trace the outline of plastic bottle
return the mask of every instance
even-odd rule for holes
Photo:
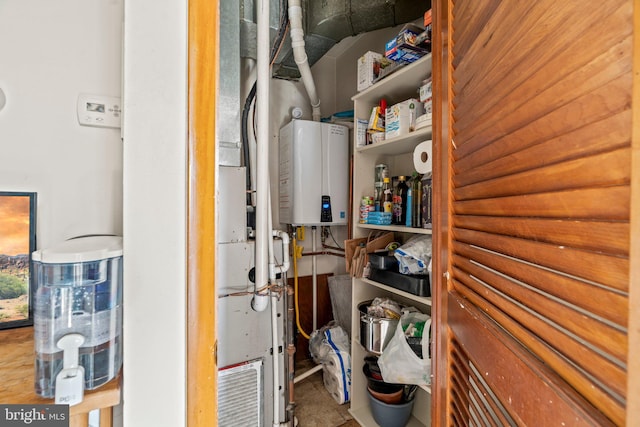
[[[379,185],[378,186],[377,182],[374,188],[374,199],[373,204],[374,206],[373,211],[379,212],[383,211],[383,201],[384,197],[383,190],[383,184]]]
[[[408,187],[406,183],[406,176],[399,176],[398,181],[394,195],[394,208],[393,223],[395,224],[404,225],[406,221],[407,201],[407,195]]]
[[[382,98],[383,99],[380,99],[378,111],[380,123],[382,128],[385,129],[386,113],[387,104],[386,99]]]
[[[408,184],[407,197],[406,211],[405,218],[405,226],[410,227],[412,227],[412,186]]]
[[[390,178],[385,177],[383,183],[383,212],[392,213],[393,211],[392,191],[390,183]]]
[[[383,188],[384,178],[388,176],[388,166],[385,164],[377,164],[375,167],[374,190],[374,207],[373,211],[379,212],[383,211]]]

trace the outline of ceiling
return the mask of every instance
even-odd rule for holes
[[[397,25],[418,19],[431,7],[431,1],[403,0],[302,0],[305,43],[309,64],[312,65],[337,43],[346,37]],[[240,36],[242,57],[256,58],[256,27],[254,0],[244,0],[241,4],[241,31]],[[290,38],[286,37],[284,43],[273,65],[273,77],[288,79],[296,79],[300,77],[293,55]],[[280,12],[280,0],[272,0],[270,6],[272,41],[276,36]]]

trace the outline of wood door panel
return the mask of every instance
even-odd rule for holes
[[[540,242],[590,251],[603,251],[612,255],[626,256],[629,245],[629,224],[625,222],[599,221],[518,217],[496,217],[476,215],[461,215],[455,217],[454,227],[479,231],[491,232],[497,234],[531,239]]]
[[[547,425],[543,420],[555,420],[554,425],[575,426],[607,426],[613,424],[599,413],[591,410],[589,405],[575,390],[568,386],[542,363],[504,333],[469,301],[452,292],[448,309],[450,334],[456,338],[451,343],[462,355],[462,361],[457,363],[458,369],[464,369],[464,375],[470,376],[475,381],[485,383],[492,392],[495,401],[510,421],[506,425],[527,425],[532,426]],[[460,425],[468,425],[467,420],[463,419]],[[465,395],[458,392],[463,403]],[[469,394],[474,392],[468,389]]]
[[[454,194],[455,200],[480,199],[516,195],[530,194],[563,190],[570,188],[581,188],[611,186],[629,184],[630,168],[629,160],[631,152],[629,146],[620,149],[587,157],[583,156],[573,160],[557,163],[518,173],[504,175],[498,178],[478,177],[480,181],[457,187]],[[593,172],[601,168],[608,169],[610,173],[603,175]],[[464,172],[458,175],[464,178]],[[542,165],[546,160],[540,159]]]
[[[603,413],[617,424],[624,416],[624,398],[617,394],[612,394],[607,383],[600,382],[588,375],[563,355],[547,345],[547,343],[514,320],[467,287],[460,283],[456,282],[453,289],[466,300],[469,307],[482,308],[482,313],[497,323],[498,327],[506,332],[505,340],[515,339],[517,343],[525,347],[527,351],[539,356],[544,365],[554,371],[553,378],[560,378],[565,382],[564,386],[575,390],[590,402],[594,402],[594,411]],[[548,413],[540,414],[547,421],[532,425],[555,425],[547,417]],[[506,370],[504,376],[512,376],[512,371]],[[549,378],[539,378],[538,380],[544,382]],[[498,369],[504,365],[498,365]]]
[[[467,23],[464,33],[456,43],[455,49],[466,51],[475,41],[483,30],[487,19],[491,17],[497,7],[501,4],[501,0],[486,0],[482,5],[478,2],[464,2],[456,10],[456,18]]]
[[[607,334],[602,331],[595,331],[585,334],[585,330],[578,331],[581,336],[575,334],[569,328],[577,329],[576,324],[568,325],[566,321],[558,323],[562,315],[573,315],[578,319],[586,317],[570,313],[567,309],[554,312],[550,310],[558,308],[549,303],[546,311],[543,307],[537,307],[530,301],[519,302],[499,290],[502,286],[499,281],[493,282],[491,287],[487,286],[480,277],[473,276],[473,272],[477,273],[478,269],[467,271],[457,268],[453,270],[463,276],[459,284],[467,296],[472,291],[483,298],[483,303],[489,304],[506,315],[520,327],[518,338],[524,341],[538,340],[543,351],[533,353],[545,362],[550,353],[556,353],[570,363],[572,367],[570,371],[565,371],[561,375],[567,377],[567,381],[572,382],[569,372],[585,372],[590,376],[589,386],[607,390],[606,397],[613,402],[615,396],[623,395],[626,384],[625,365],[619,358],[624,358],[627,348],[623,337],[617,346],[625,348],[612,350],[597,343],[613,342],[613,339],[607,339]],[[584,341],[585,336],[589,337],[592,341]],[[554,345],[562,341],[562,346]],[[619,341],[621,334],[617,333]],[[482,277],[490,277],[486,274]],[[522,338],[526,334],[528,338]]]
[[[628,292],[628,279],[629,261],[625,258],[611,256],[597,252],[582,251],[541,243],[526,239],[515,238],[488,233],[455,228],[453,232],[455,241],[470,244],[482,249],[522,260],[549,270],[553,270],[599,284],[611,292]],[[453,249],[455,252],[456,244],[454,241]]]
[[[533,2],[478,2],[471,0],[450,0],[437,3],[446,9],[438,14],[444,20],[433,52],[442,49],[443,66],[434,68],[434,81],[443,82],[443,103],[434,104],[434,117],[442,117],[444,129],[434,128],[434,154],[439,151],[433,178],[441,177],[442,200],[435,206],[446,206],[446,219],[434,223],[434,253],[443,254],[436,272],[447,280],[434,288],[434,311],[440,327],[436,335],[436,359],[448,361],[445,369],[436,361],[435,401],[446,406],[434,418],[435,425],[623,425],[626,418],[630,320],[631,225],[634,117],[632,110],[635,44],[639,37],[634,33],[634,0],[563,2],[544,0]]]
[[[590,123],[561,135],[554,136],[543,140],[530,141],[533,145],[523,146],[523,142],[509,135],[494,141],[490,146],[481,148],[463,158],[456,160],[455,169],[464,171],[464,175],[455,175],[454,182],[457,188],[484,179],[489,179],[508,175],[536,168],[546,164],[572,160],[582,155],[596,155],[600,153],[621,148],[629,145],[630,136],[629,131],[624,125],[630,121],[631,113],[628,109],[617,114],[606,117],[602,120]],[[601,137],[606,134],[606,138]]]
[[[516,320],[521,314],[523,317],[536,316],[527,322],[523,321],[519,323],[526,324],[539,336],[544,338],[546,323],[569,335],[579,343],[605,356],[617,365],[624,365],[623,361],[627,353],[626,330],[604,322],[590,314],[558,300],[553,299],[531,287],[527,283],[515,281],[476,261],[453,255],[453,265],[464,278],[460,279],[471,289],[481,294],[495,306],[508,313]],[[616,375],[621,382],[616,382],[619,387],[617,391],[621,393],[625,378],[603,364],[602,369],[607,369],[607,375]],[[555,337],[549,336],[547,340],[550,343],[556,342]],[[536,332],[534,325],[538,320],[537,326],[540,330]],[[592,362],[586,364],[585,369],[589,367]],[[597,363],[603,363],[599,359]]]
[[[628,11],[620,8],[620,0],[608,2],[604,10],[592,10],[587,19],[585,13],[575,13],[579,4],[568,2],[563,4],[563,14],[559,13],[559,7],[549,7],[545,14],[550,15],[554,26],[566,26],[566,19],[583,21],[570,28],[579,28],[580,34],[574,39],[567,37],[558,38],[551,33],[520,38],[513,37],[509,42],[516,43],[507,53],[492,49],[488,46],[482,48],[482,56],[477,59],[477,66],[481,67],[483,79],[476,82],[474,87],[453,87],[460,100],[460,105],[455,114],[457,126],[465,127],[480,115],[486,118],[494,117],[497,112],[510,112],[517,108],[527,99],[528,108],[535,107],[528,102],[537,94],[552,89],[556,94],[574,90],[583,91],[590,91],[603,79],[607,81],[623,72],[614,68],[621,65],[616,59],[631,48],[630,36],[621,40],[617,33],[609,31],[610,26],[621,27],[628,23]],[[541,41],[529,49],[525,49],[531,37]],[[561,53],[568,50],[584,53],[568,57]],[[506,70],[497,70],[493,63],[498,63],[512,68]],[[508,81],[499,78],[507,73],[515,75]],[[488,99],[483,95],[489,90],[493,95]],[[560,96],[557,101],[566,101],[570,97]],[[568,82],[581,82],[580,85],[569,85]],[[549,22],[545,21],[545,32],[548,28]],[[505,55],[509,57],[510,61],[503,61]],[[600,14],[606,9],[605,15]]]
[[[563,218],[596,220],[629,221],[630,190],[629,186],[608,187],[570,190],[536,194],[524,194],[486,199],[465,200],[456,202],[453,207],[455,214],[462,215],[522,216],[545,218]]]
[[[517,108],[509,115],[502,116],[500,120],[492,122],[492,126],[487,126],[486,121],[481,120],[463,129],[459,129],[454,138],[456,146],[454,153],[454,158],[459,159],[507,135],[513,140],[524,142],[522,148],[571,132],[581,127],[586,123],[596,122],[612,115],[628,109],[630,104],[631,76],[627,74],[612,81],[605,87],[601,87],[554,109],[550,109],[538,116],[531,116],[526,108]],[[559,95],[554,92],[550,91],[545,94],[550,102]]]
[[[461,414],[468,419],[473,420],[476,425],[490,426],[494,427],[507,426],[514,423],[512,420],[503,414],[503,409],[491,396],[491,391],[484,382],[476,381],[467,371],[456,370],[454,374],[457,383],[467,390],[473,390],[473,392],[463,396],[458,395],[454,397],[455,406],[460,407]],[[464,356],[454,349],[452,351],[452,358],[458,366],[465,366]]]
[[[452,86],[455,94],[470,88],[479,76],[485,73],[490,74],[497,63],[493,59],[509,52],[517,41],[518,36],[525,33],[530,27],[527,22],[535,22],[544,11],[540,8],[536,8],[534,1],[522,6],[522,11],[510,7],[502,2],[492,9],[491,14],[485,14],[486,18],[483,24],[482,29],[476,36],[472,43],[460,46],[456,43],[453,47],[453,66],[460,70],[460,76]],[[520,19],[520,26],[506,26],[503,22],[512,22],[517,15]],[[474,22],[473,16],[456,16],[457,20],[467,19],[467,22]],[[485,67],[482,71],[468,65],[477,63]],[[465,61],[461,60],[460,51],[465,53]],[[501,43],[495,43],[498,39]]]
[[[559,301],[595,318],[602,319],[603,323],[619,330],[624,330],[628,320],[628,303],[627,296],[610,290],[596,283],[587,282],[547,269],[541,269],[536,265],[531,265],[508,256],[496,256],[476,247],[456,242],[455,253],[466,259],[478,263],[496,271],[505,276],[544,295],[547,295],[549,299]]]
[[[597,94],[598,89],[631,70],[622,68],[616,59],[629,53],[633,49],[630,36],[602,53],[600,57],[582,67],[567,73],[566,78],[550,85],[557,77],[541,73],[524,80],[519,86],[508,91],[498,83],[497,87],[493,88],[494,93],[490,101],[497,102],[490,106],[487,99],[474,97],[472,93],[463,92],[460,97],[460,102],[466,105],[477,105],[470,112],[461,113],[461,120],[457,121],[456,129],[471,129],[468,123],[476,123],[479,128],[473,129],[478,132],[500,124],[507,125],[523,116],[517,112],[522,107],[523,99],[528,99],[526,107],[527,111],[527,117],[542,117],[550,111],[560,107],[569,101],[592,93]],[[581,82],[581,85],[570,84],[577,81]]]

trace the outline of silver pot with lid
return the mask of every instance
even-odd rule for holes
[[[360,317],[360,344],[369,352],[378,355],[382,354],[382,351],[394,335],[399,319],[385,318],[375,317],[368,314],[368,308],[372,301],[361,302],[358,306]]]

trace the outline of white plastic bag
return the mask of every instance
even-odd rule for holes
[[[419,235],[412,237],[404,244],[395,250],[394,255],[399,263],[399,272],[403,274],[426,274],[428,265],[431,259],[432,253],[432,239],[430,235]]]
[[[429,385],[431,381],[431,360],[429,357],[429,339],[431,323],[431,319],[428,315],[417,312],[405,312],[398,323],[393,337],[382,351],[382,355],[378,359],[378,363],[384,381],[390,383],[425,385]],[[424,358],[420,358],[416,355],[407,342],[403,326],[405,326],[421,321],[425,322],[421,344],[422,346],[422,353]]]
[[[338,404],[342,404],[350,401],[351,375],[350,342],[347,333],[333,321],[320,329],[315,331],[311,335],[309,342],[309,349],[312,357],[315,362],[322,365],[323,369],[323,381],[326,389]]]

